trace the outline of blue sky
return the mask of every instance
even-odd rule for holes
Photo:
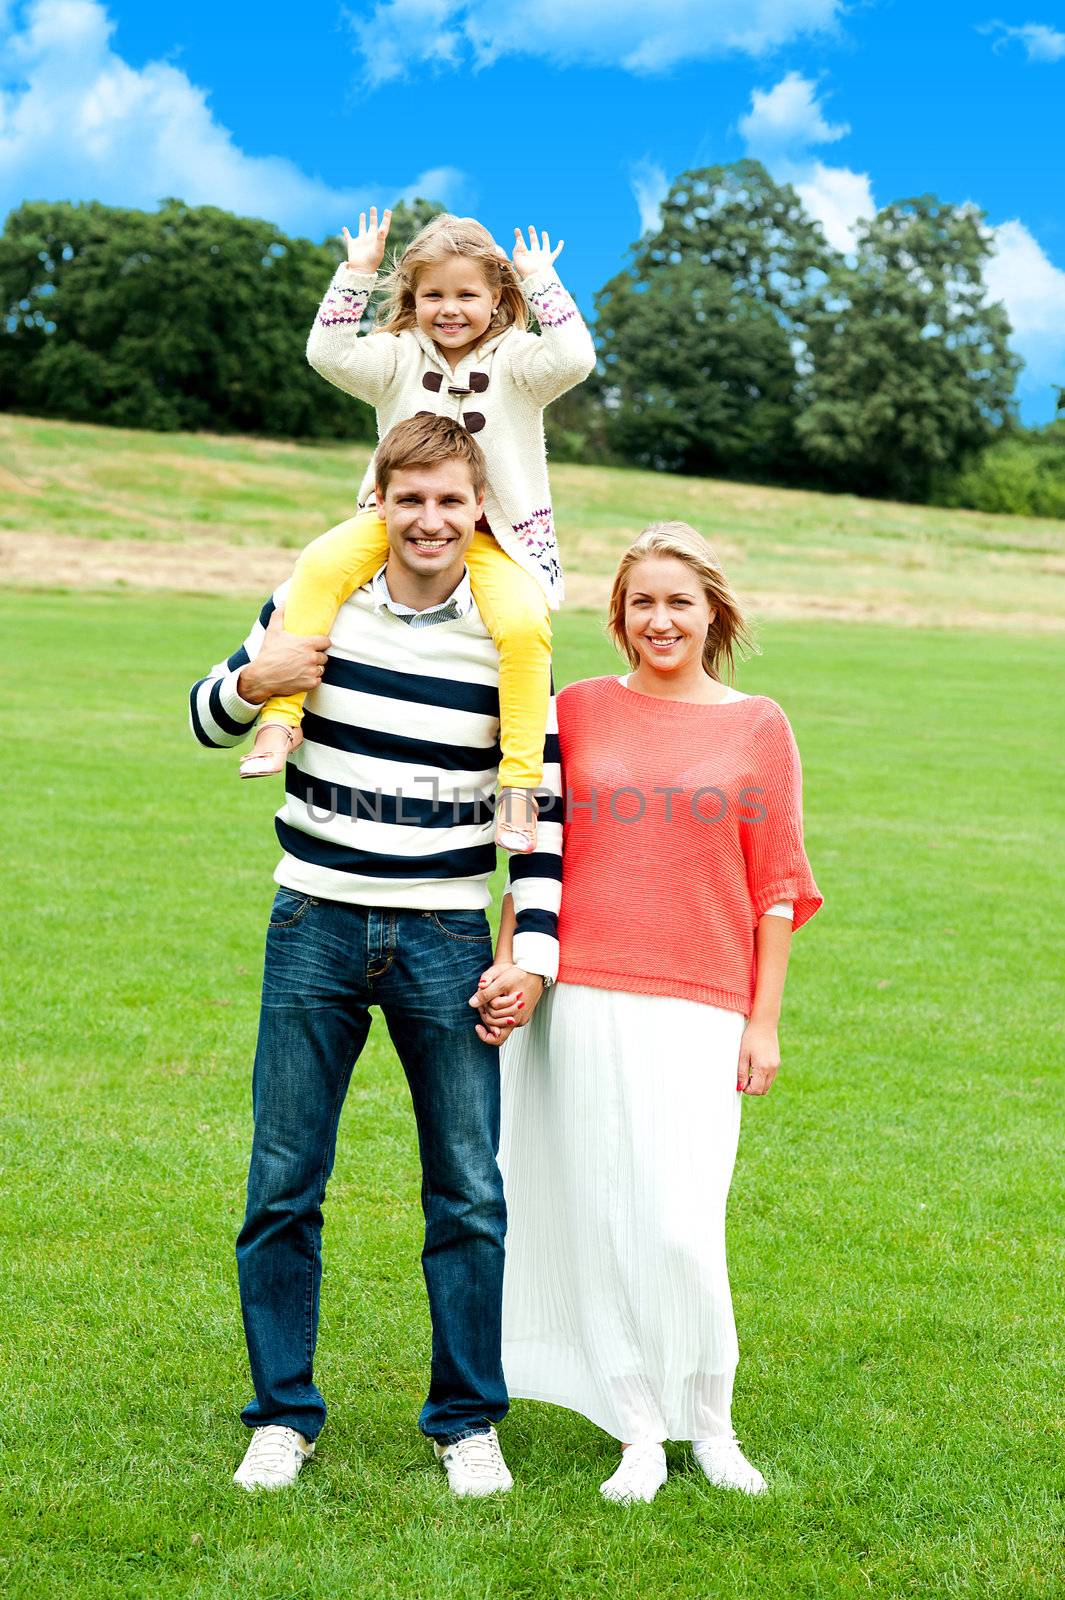
[[[914,0],[443,0],[383,0],[377,4],[306,0],[299,8],[269,0],[187,0],[179,7],[151,7],[128,0],[0,0],[0,215],[26,198],[97,198],[117,204],[150,206],[167,193],[271,218],[290,231],[321,238],[354,220],[359,206],[419,191],[481,219],[503,240],[530,220],[568,241],[558,267],[589,313],[594,293],[621,265],[670,178],[685,168],[757,154],[778,177],[791,181],[842,249],[858,216],[890,200],[928,191],[983,207],[996,234],[991,286],[1011,311],[1015,346],[1028,362],[1021,386],[1024,416],[1042,422],[1053,413],[1052,383],[1065,383],[1065,217],[1060,106],[1065,96],[1065,21],[1059,0],[918,3]]]

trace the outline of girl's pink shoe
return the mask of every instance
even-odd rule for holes
[[[533,851],[536,847],[538,806],[534,791],[529,790],[505,788],[500,790],[496,807],[496,826],[495,841],[498,847],[513,853],[525,854]]]
[[[283,770],[289,754],[303,742],[302,730],[297,727],[292,728],[280,723],[262,724],[257,733],[253,750],[240,761],[239,776],[243,779],[275,774]]]

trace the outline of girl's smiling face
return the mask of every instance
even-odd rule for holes
[[[658,673],[672,673],[700,662],[708,630],[715,614],[695,573],[684,561],[674,557],[653,555],[636,562],[630,570],[626,587],[624,620],[626,636],[639,655],[641,664]]]
[[[440,262],[425,266],[419,273],[414,292],[414,310],[418,328],[435,343],[452,367],[464,356],[475,350],[485,337],[500,298],[498,292],[494,297],[477,262],[460,255],[453,255]]]

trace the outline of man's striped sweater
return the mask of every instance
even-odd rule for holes
[[[290,757],[285,776],[285,800],[274,820],[284,854],[273,876],[280,885],[320,898],[365,905],[424,910],[479,909],[489,905],[488,880],[495,866],[493,805],[499,757],[498,652],[475,607],[461,617],[418,629],[376,604],[369,585],[353,594],[337,614],[322,685],[306,695],[302,745]],[[533,856],[512,861],[512,888],[517,916],[513,960],[527,971],[554,978],[558,963],[557,926],[561,887],[562,810],[557,729],[553,698],[546,735],[538,849]],[[242,700],[237,689],[240,671],[259,651],[271,613],[285,600],[287,582],[267,602],[243,645],[194,684],[190,693],[190,723],[196,739],[209,748],[233,747],[249,734],[261,708]]]

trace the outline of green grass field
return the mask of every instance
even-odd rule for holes
[[[6,656],[3,971],[0,1587],[5,1596],[428,1600],[961,1596],[1055,1600],[1065,1591],[1061,1387],[1062,1024],[1061,641],[1048,636],[836,623],[767,623],[740,687],[772,694],[789,710],[805,758],[809,852],[828,904],[796,941],[782,1032],[784,1069],[770,1098],[748,1104],[730,1210],[730,1260],[741,1348],[735,1424],[773,1491],[758,1503],[711,1489],[674,1448],[671,1480],[652,1507],[610,1508],[596,1491],[612,1464],[612,1443],[577,1416],[517,1401],[502,1434],[518,1487],[497,1503],[455,1503],[415,1426],[427,1368],[428,1323],[419,1269],[418,1164],[406,1089],[380,1027],[355,1072],[328,1202],[319,1376],[332,1410],[317,1459],[288,1495],[247,1498],[228,1481],[245,1442],[236,1416],[248,1393],[232,1256],[250,1139],[249,1088],[263,934],[274,862],[271,785],[239,785],[233,755],[199,751],[184,727],[186,684],[243,637],[250,607],[228,598],[0,592]],[[557,627],[560,681],[612,669],[613,656],[589,613],[566,612]],[[986,560],[971,581],[1015,599]]]

